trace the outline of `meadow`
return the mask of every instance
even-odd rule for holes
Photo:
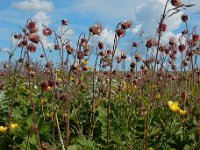
[[[68,26],[68,20],[64,19],[60,21],[61,31],[60,35],[49,27],[43,25],[42,31],[43,35],[54,40],[54,46],[52,50],[41,42],[37,24],[33,19],[28,19],[21,31],[14,32],[11,36],[15,41],[13,48],[9,53],[9,57],[7,61],[2,61],[0,68],[0,150],[102,150],[100,149],[110,150],[200,150],[200,70],[198,67],[198,56],[200,52],[200,42],[199,35],[196,31],[196,27],[192,28],[188,28],[188,24],[190,17],[186,14],[182,14],[181,18],[184,28],[178,40],[171,36],[165,43],[161,40],[164,32],[168,31],[165,19],[187,9],[191,9],[193,5],[184,4],[179,0],[167,0],[165,7],[158,23],[157,31],[154,36],[144,40],[141,33],[139,40],[131,43],[132,50],[131,63],[127,68],[127,55],[125,51],[121,51],[120,55],[116,55],[120,41],[133,26],[132,21],[120,21],[115,30],[114,44],[110,48],[101,41],[92,41],[93,37],[100,36],[103,29],[103,25],[96,23],[88,28],[88,33],[81,33],[75,45],[71,45],[71,40],[66,37],[68,30],[63,28]],[[91,59],[95,60],[93,66],[87,65]],[[36,53],[40,54],[37,60],[34,59]],[[56,61],[52,59],[55,55],[59,56]],[[167,5],[173,5],[173,8],[167,9]],[[15,57],[16,53],[20,54],[19,59]]]

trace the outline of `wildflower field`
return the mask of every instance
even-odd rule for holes
[[[196,27],[189,28],[190,17],[186,14],[182,14],[181,18],[184,28],[177,40],[173,37],[164,42],[161,39],[164,33],[167,29],[165,19],[187,9],[191,9],[194,5],[182,3],[180,0],[167,0],[160,18],[155,36],[147,39],[141,34],[137,41],[133,41],[131,46],[132,48],[131,63],[127,66],[127,55],[125,51],[121,51],[120,55],[116,55],[120,42],[134,25],[131,21],[121,21],[116,27],[113,47],[108,47],[103,41],[94,41],[93,38],[101,35],[103,28],[103,24],[97,23],[89,27],[88,33],[81,33],[75,45],[71,44],[71,40],[65,36],[68,34],[68,20],[64,19],[60,21],[61,30],[60,34],[50,27],[43,25],[43,29],[38,29],[37,23],[30,18],[20,30],[15,32],[11,35],[15,42],[11,41],[13,45],[7,61],[0,61],[0,150],[104,150],[200,150],[200,73],[198,56],[200,53],[200,44],[199,33],[196,33]],[[54,48],[47,47],[40,39],[39,30],[42,30],[43,35],[54,41]],[[93,66],[88,65],[91,60],[94,60]],[[172,9],[167,9],[167,5],[172,5]],[[40,59],[35,60],[36,53]],[[20,54],[19,58],[15,57],[16,54]],[[58,56],[55,61],[54,56]]]

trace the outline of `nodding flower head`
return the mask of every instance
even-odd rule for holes
[[[132,46],[137,48],[139,45],[137,42],[132,42]]]
[[[134,56],[137,62],[141,61],[142,59],[140,54],[138,53],[137,52]]]
[[[35,22],[31,20],[32,21],[28,22],[27,27],[30,32],[33,33],[37,32],[38,29],[36,25],[36,22]]]
[[[124,52],[122,52],[121,55],[121,59],[126,59],[127,57],[126,53]]]
[[[34,43],[36,43],[36,44],[40,41],[40,37],[36,34],[34,33],[32,33],[28,35],[28,39]]]
[[[178,48],[179,48],[179,50],[181,53],[185,51],[186,47],[184,44],[180,44]]]
[[[120,38],[124,37],[126,32],[125,29],[117,29],[116,32],[117,36]]]
[[[72,47],[68,44],[66,45],[66,49],[68,53],[69,54],[73,54],[74,52],[74,48]]]
[[[101,34],[103,29],[102,25],[101,25],[97,23],[98,24],[94,24],[96,25],[90,27],[89,30],[89,31],[92,35],[96,35],[100,36],[100,34]]]
[[[188,15],[184,14],[181,16],[181,18],[183,22],[187,22],[188,20]]]
[[[60,50],[60,46],[57,44],[55,44],[54,47],[55,50]]]
[[[104,43],[99,41],[98,44],[98,48],[100,49],[104,49]]]
[[[80,42],[81,46],[85,47],[86,45],[87,47],[88,42],[89,41],[85,38],[82,38],[81,40],[81,44]]]
[[[147,48],[151,48],[153,45],[153,41],[154,40],[151,39],[147,40],[146,45]]]
[[[171,0],[171,4],[176,7],[178,7],[182,5],[182,2],[179,0]]]
[[[68,26],[68,20],[67,19],[63,19],[62,21],[61,19],[61,24],[66,26],[67,24]]]
[[[52,34],[52,30],[50,28],[47,28],[43,29],[43,35],[48,36],[50,36]]]
[[[125,21],[121,23],[121,28],[127,30],[125,29],[131,28],[132,24],[132,22],[130,21]]]
[[[199,35],[197,34],[193,34],[192,36],[192,40],[195,42],[199,41]]]
[[[14,39],[22,39],[22,35],[20,33],[19,35],[15,34],[14,37]]]
[[[163,32],[165,32],[167,29],[167,25],[163,23],[162,25],[161,23],[159,30]]]
[[[33,44],[29,44],[28,46],[28,50],[33,53],[37,52],[36,51],[36,46]]]

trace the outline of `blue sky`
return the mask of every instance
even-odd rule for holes
[[[69,22],[70,31],[69,36],[74,43],[78,35],[82,32],[88,34],[88,28],[92,25],[97,21],[103,24],[104,28],[104,32],[100,40],[104,41],[107,45],[111,45],[113,40],[113,36],[115,28],[118,22],[126,20],[132,20],[133,24],[133,28],[128,32],[126,37],[122,40],[119,48],[130,53],[129,49],[131,42],[137,40],[138,36],[141,31],[145,31],[146,35],[146,38],[150,37],[154,35],[157,24],[156,20],[159,19],[161,13],[164,7],[165,0],[141,0],[143,1],[135,0],[67,0],[0,0],[0,48],[3,49],[9,48],[10,44],[10,36],[12,32],[20,33],[20,25],[22,28],[25,24],[28,18],[32,18],[39,22],[47,25],[56,30],[58,30],[60,21],[65,17]],[[177,35],[183,28],[180,18],[181,14],[185,12],[181,12],[167,20],[168,29],[164,36],[163,40],[167,39],[171,36],[179,36]],[[195,13],[200,13],[200,0],[183,0],[184,3],[193,3],[197,5],[186,11],[186,13],[192,17],[189,23],[190,26],[199,25],[200,23],[200,14],[195,16]],[[1,60],[5,60],[7,56],[5,52],[0,52],[0,56]],[[197,30],[199,34],[200,32],[199,27],[198,26]],[[44,39],[46,43],[49,40]],[[169,5],[169,8],[173,7]]]

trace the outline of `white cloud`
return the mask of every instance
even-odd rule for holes
[[[142,24],[137,25],[135,28],[132,29],[132,33],[135,34],[139,32],[141,30]]]
[[[16,2],[11,5],[17,9],[27,11],[47,11],[47,12],[52,10],[54,6],[52,2],[45,0],[24,0],[20,2]]]
[[[105,45],[106,46],[110,47],[111,48],[113,44],[114,38],[114,36],[115,34],[113,30],[105,29],[104,28],[100,36],[94,36],[93,42],[96,43],[99,41],[103,42]]]
[[[91,12],[103,17],[107,19],[116,19],[119,21],[123,20],[132,19],[134,18],[134,14],[135,8],[137,5],[141,3],[141,1],[135,0],[127,0],[121,1],[123,0],[90,0],[79,0],[74,7],[75,12],[76,11],[79,11],[83,13],[87,12]]]
[[[152,0],[145,2],[136,7],[136,20],[143,25],[141,29],[150,34],[157,32],[156,31],[157,26],[158,28],[158,22],[157,22],[161,16],[161,15],[163,12],[165,5],[166,1],[160,0]],[[165,22],[167,25],[168,32],[169,31],[178,29],[181,23],[181,19],[180,19],[183,12],[180,12],[180,13],[173,15],[173,16],[166,19]],[[168,5],[167,9],[173,8],[172,7],[172,5]]]
[[[183,34],[175,34],[171,31],[166,31],[168,32],[164,32],[162,38],[161,39],[162,43],[168,43],[169,39],[173,37],[177,43],[179,39],[179,37]]]

